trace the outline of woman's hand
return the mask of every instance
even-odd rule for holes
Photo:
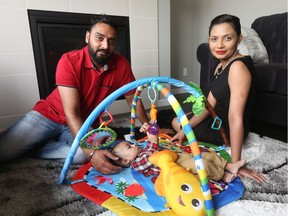
[[[184,141],[185,137],[184,131],[182,130],[181,130],[173,137],[172,138],[170,141],[172,142],[176,142],[180,145],[182,145]]]
[[[250,168],[242,167],[241,167],[238,172],[238,176],[241,178],[245,178],[247,177],[252,179],[258,182],[259,183],[263,183],[267,180],[266,179],[263,173],[260,173],[254,170],[248,169]]]
[[[92,166],[99,172],[103,173],[104,174],[114,174],[120,172],[122,168],[119,166],[114,166],[106,159],[109,158],[113,160],[118,160],[118,157],[117,157],[113,154],[107,150],[96,150],[92,157],[90,163],[91,161]]]

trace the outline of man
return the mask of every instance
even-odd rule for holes
[[[115,25],[106,14],[91,20],[91,27],[86,33],[85,39],[87,46],[80,50],[70,52],[63,55],[59,61],[56,72],[56,82],[57,88],[44,100],[38,101],[32,110],[22,119],[11,127],[0,134],[0,162],[4,162],[28,152],[33,148],[32,156],[48,159],[53,159],[64,161],[75,137],[85,120],[98,104],[110,94],[122,86],[135,80],[130,65],[126,59],[115,52],[117,37],[117,30]],[[96,152],[91,156],[92,150],[83,149],[85,150],[78,149],[74,158],[74,163],[83,163],[90,159],[93,166],[100,172],[109,174],[118,172],[121,168],[114,166],[107,161],[106,158],[117,159],[116,157],[106,150],[100,150]],[[141,101],[137,104],[138,116],[139,120],[143,123],[149,121]],[[131,106],[134,91],[130,91],[125,94],[126,102]],[[98,126],[98,121],[93,124],[94,128]]]

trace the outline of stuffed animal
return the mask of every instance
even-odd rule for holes
[[[178,159],[178,154],[169,150],[164,150],[155,153],[149,157],[149,161],[162,169],[158,177],[155,182],[155,189],[157,194],[161,196],[165,196],[167,204],[176,215],[183,216],[191,215],[196,216],[202,216],[206,215],[205,207],[204,203],[204,199],[199,179],[194,175],[174,162]]]

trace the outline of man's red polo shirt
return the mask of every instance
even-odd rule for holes
[[[129,62],[123,57],[118,54],[114,53],[107,65],[109,67],[104,67],[106,70],[100,72],[93,67],[88,51],[88,47],[86,45],[83,49],[69,52],[63,55],[59,61],[56,71],[56,85],[75,88],[79,89],[80,99],[81,114],[84,120],[88,117],[98,104],[102,102],[106,97],[119,88],[135,80],[135,78],[132,72]],[[55,88],[51,94],[44,100],[42,99],[36,103],[33,109],[55,122],[62,124],[66,124],[66,120],[58,88]],[[125,94],[128,95],[134,92],[133,90]]]

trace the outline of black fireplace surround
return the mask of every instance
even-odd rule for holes
[[[93,16],[100,16],[95,14],[85,14],[75,13],[33,10],[28,10],[28,14],[35,62],[40,98],[45,99],[55,87],[55,75],[57,64],[63,53],[76,49],[80,49],[86,45],[85,40],[86,31],[89,29],[90,21]],[[109,16],[114,20],[117,25],[118,37],[116,51],[124,56],[130,63],[130,40],[129,17],[119,16]]]

